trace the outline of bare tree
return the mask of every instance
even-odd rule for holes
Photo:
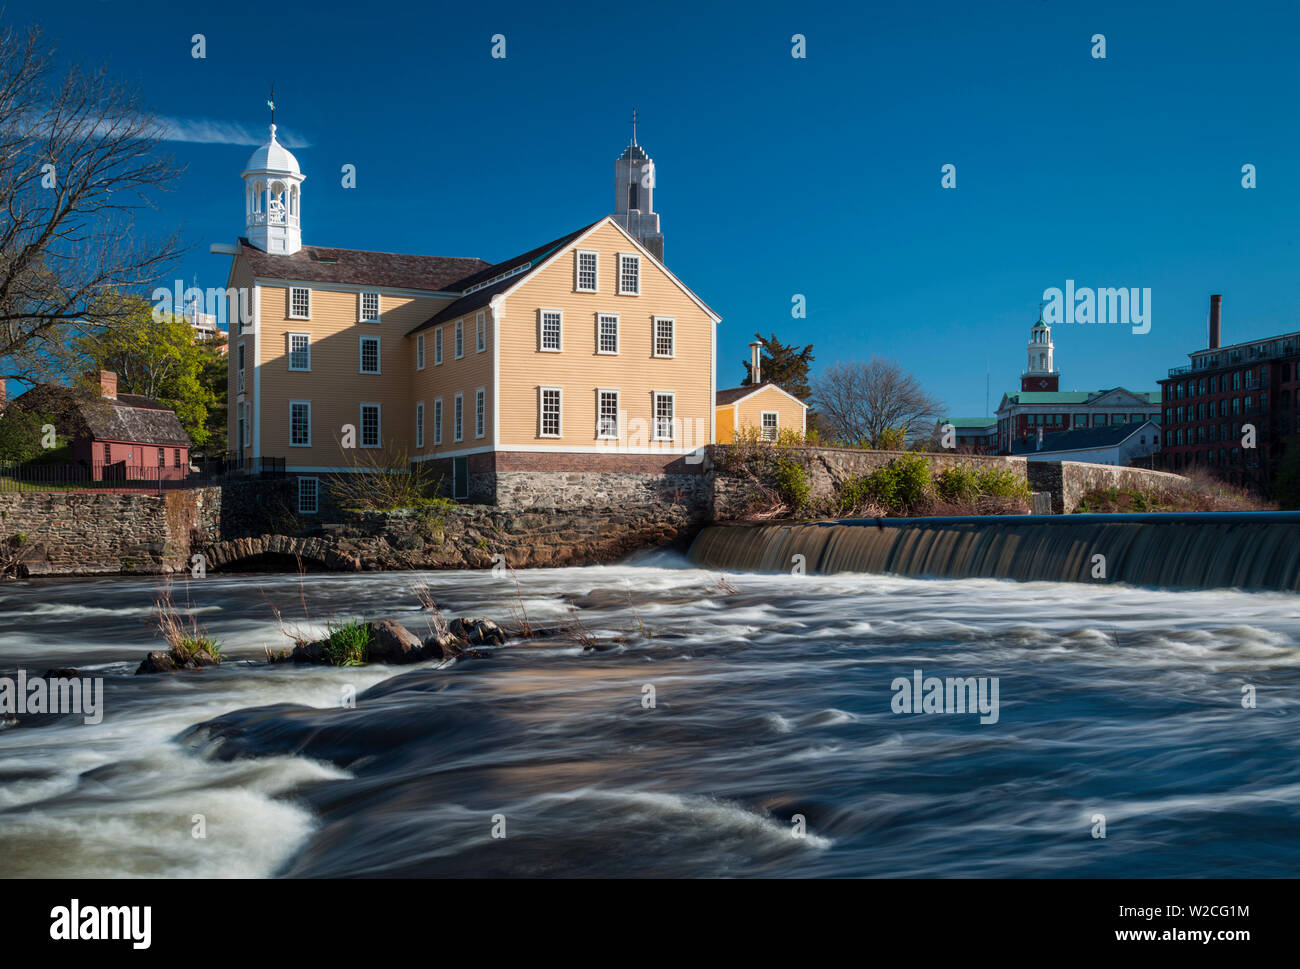
[[[151,242],[135,238],[134,212],[152,205],[152,193],[165,190],[180,171],[157,151],[163,130],[131,90],[112,81],[104,71],[85,72],[74,67],[56,78],[51,55],[36,27],[22,35],[10,27],[0,34],[0,209],[5,214],[0,227],[0,375],[39,380],[60,369],[53,363],[63,355],[69,332],[84,325],[117,325],[122,303],[100,298],[110,290],[135,290],[150,285],[168,270],[181,251],[178,236]]]
[[[853,361],[833,364],[824,370],[814,382],[812,401],[822,420],[837,438],[849,443],[865,443],[873,448],[890,446],[901,447],[900,437],[905,436],[906,430],[939,413],[943,407],[941,402],[927,393],[916,378],[903,370],[897,362],[873,356],[869,362]]]

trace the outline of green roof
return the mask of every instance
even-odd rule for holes
[[[997,417],[975,418],[961,418],[951,417],[940,419],[940,423],[950,423],[956,428],[977,428],[982,429],[992,427],[997,424]]]
[[[1119,388],[1113,388],[1106,390],[1083,392],[1030,392],[1022,391],[1005,393],[1008,398],[1024,404],[1083,404],[1093,398]],[[1140,397],[1145,397],[1150,404],[1159,404],[1162,399],[1159,391],[1147,392],[1128,392]]]

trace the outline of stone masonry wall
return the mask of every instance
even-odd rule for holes
[[[1187,478],[1167,472],[1075,462],[1029,461],[1028,466],[1029,483],[1033,490],[1051,493],[1052,499],[1052,512],[1058,514],[1074,513],[1084,493],[1094,489],[1145,490],[1189,490],[1194,486]]]

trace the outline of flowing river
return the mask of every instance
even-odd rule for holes
[[[103,722],[88,725],[81,716],[26,715],[0,733],[0,874],[8,876],[1295,876],[1300,859],[1300,597],[1285,592],[1174,592],[1124,586],[882,576],[722,573],[695,568],[683,557],[661,552],[617,566],[519,572],[517,581],[485,571],[336,575],[213,575],[173,591],[224,644],[225,666],[177,675],[133,676],[143,653],[160,645],[150,625],[157,580],[119,578],[13,583],[0,587],[0,677],[70,666],[105,681]],[[270,602],[286,621],[320,633],[332,617],[396,618],[422,636],[428,631],[412,586],[423,582],[448,616],[485,616],[506,624],[522,608],[533,625],[553,626],[576,614],[605,651],[584,652],[579,642],[553,637],[452,664],[342,669],[264,664],[263,647],[285,648]],[[997,679],[997,718],[968,713],[897,713],[898,696],[919,675]]]

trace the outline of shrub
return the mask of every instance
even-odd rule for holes
[[[942,499],[949,502],[962,503],[973,502],[980,494],[980,481],[978,472],[967,464],[946,468],[937,475],[935,481],[936,490]]]
[[[1026,482],[1012,470],[993,467],[985,467],[976,472],[976,479],[980,497],[1013,498],[1028,500],[1032,492]]]
[[[865,478],[868,496],[894,513],[907,513],[920,507],[930,495],[931,489],[930,465],[928,459],[916,454],[906,454],[895,459],[887,465],[872,472]]]
[[[797,513],[808,506],[811,496],[811,487],[807,471],[799,461],[789,455],[781,454],[775,462],[774,476],[778,492],[781,498],[792,511]]]
[[[836,501],[840,512],[846,514],[861,510],[872,502],[873,498],[870,485],[866,476],[858,475],[853,475],[842,480],[837,487]]]
[[[331,663],[336,666],[358,666],[366,664],[373,636],[371,628],[363,619],[353,619],[338,625],[332,623],[328,625],[329,634],[325,642],[325,652]]]

